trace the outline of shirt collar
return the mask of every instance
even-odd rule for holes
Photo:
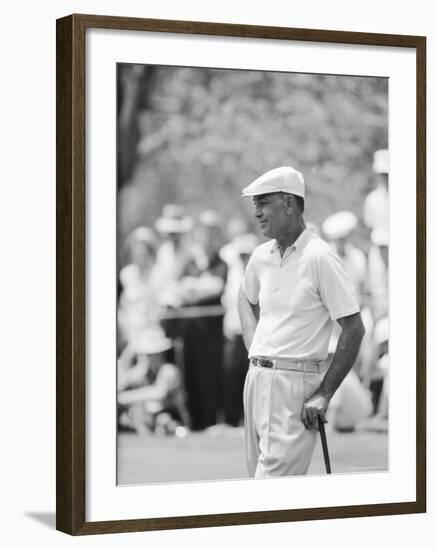
[[[316,235],[313,230],[309,228],[305,228],[301,233],[294,243],[288,247],[287,247],[286,251],[291,250],[301,251],[307,243],[309,239]],[[276,239],[275,239],[271,248],[270,253],[272,253],[276,250],[279,250],[279,245]]]

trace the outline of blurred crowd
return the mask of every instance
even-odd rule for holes
[[[128,237],[124,246],[125,261],[119,272],[117,329],[118,361],[118,417],[120,426],[142,433],[161,433],[183,437],[191,430],[200,430],[218,425],[239,426],[243,421],[242,393],[248,364],[247,353],[243,343],[237,307],[237,298],[245,267],[252,252],[260,242],[250,231],[244,217],[226,218],[225,213],[210,209],[192,217],[180,204],[166,204],[153,227],[138,227]],[[351,431],[358,428],[386,431],[388,413],[388,150],[375,151],[373,169],[374,188],[365,199],[361,219],[349,211],[335,212],[319,226],[306,222],[334,247],[346,266],[359,298],[366,334],[358,359],[332,400],[328,412],[328,425],[332,430]],[[369,244],[364,251],[355,244],[354,235],[360,223],[368,229]],[[326,369],[334,353],[340,330],[336,323],[332,335]]]

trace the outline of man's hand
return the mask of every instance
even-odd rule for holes
[[[318,421],[319,415],[323,423],[327,423],[326,415],[326,411],[329,404],[329,399],[320,393],[316,392],[306,401],[305,401],[303,405],[301,417],[302,421],[307,429],[313,429],[318,430]]]

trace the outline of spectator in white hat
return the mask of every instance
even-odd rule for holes
[[[327,239],[332,245],[334,250],[342,260],[354,285],[358,297],[361,302],[361,297],[366,274],[366,257],[363,251],[352,244],[350,240],[358,224],[358,219],[351,211],[342,211],[334,214],[325,219],[322,225],[322,229]]]
[[[191,245],[187,237],[193,225],[192,219],[185,214],[185,210],[182,205],[172,204],[166,204],[163,209],[162,216],[155,222],[155,227],[163,240],[157,254],[157,271],[159,275],[161,289],[159,293],[159,300],[163,305],[175,307],[181,305],[178,289],[179,282],[183,275],[188,263],[192,260]]]
[[[187,266],[180,283],[180,294],[183,305],[195,308],[196,314],[185,319],[183,324],[185,379],[188,396],[188,404],[193,430],[205,429],[217,423],[219,412],[222,407],[223,377],[223,311],[221,307],[221,300],[227,279],[227,264],[220,258],[219,251],[223,243],[220,214],[209,209],[200,213],[194,233],[196,237],[196,247],[193,246],[193,259]]]
[[[244,340],[249,353],[250,363],[246,379],[244,395],[246,455],[249,475],[259,477],[307,474],[315,446],[319,417],[324,423],[329,402],[356,359],[364,332],[358,303],[353,286],[342,262],[329,245],[313,232],[307,229],[304,219],[305,187],[303,175],[292,167],[280,167],[266,173],[243,190],[243,197],[252,197],[258,222],[263,235],[271,240],[257,247],[247,264],[239,298],[239,308]],[[342,330],[332,362],[323,379],[319,365],[327,358],[330,334],[335,320],[340,324]]]
[[[364,299],[364,285],[366,280],[367,270],[367,261],[366,256],[363,251],[352,244],[351,238],[358,224],[358,219],[351,211],[340,211],[326,218],[322,225],[323,232],[329,242],[344,264],[355,289],[356,294],[361,307],[361,315],[366,330],[366,334],[362,342],[358,359],[354,367],[358,369],[369,345],[370,341],[370,334],[373,328],[373,319],[370,309]],[[335,322],[331,336],[329,346],[329,354],[334,354],[341,331],[341,327]]]

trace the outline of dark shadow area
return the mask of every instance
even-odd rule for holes
[[[35,520],[40,523],[50,528],[55,529],[56,525],[56,516],[55,512],[25,512],[25,515],[30,518]]]

